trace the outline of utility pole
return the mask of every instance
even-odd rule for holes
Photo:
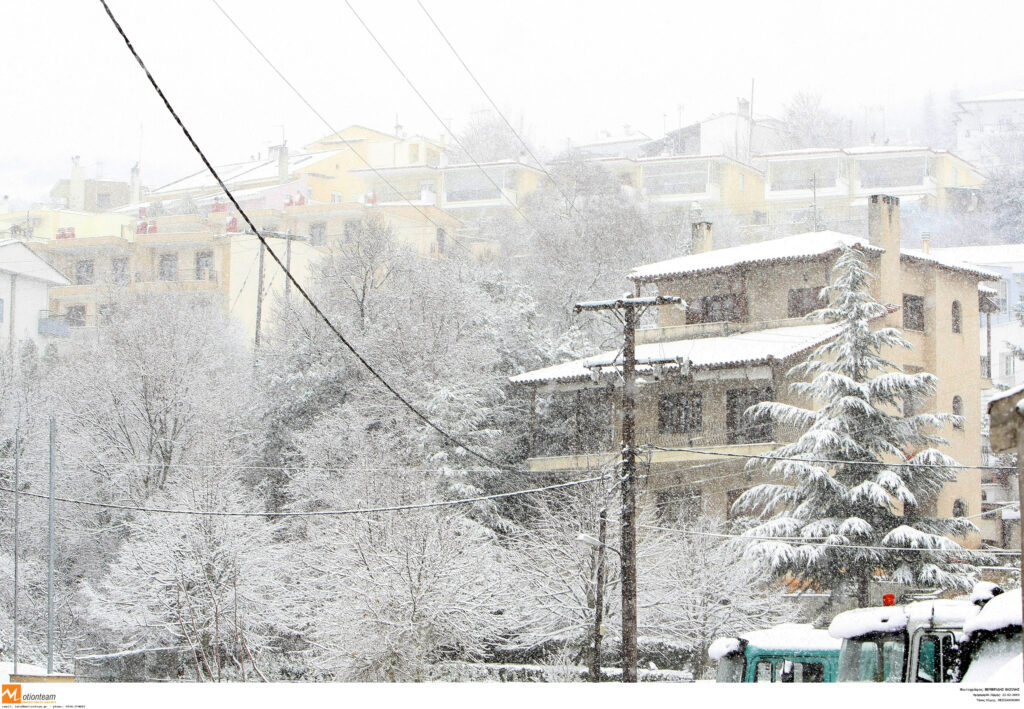
[[[19,573],[19,489],[20,445],[20,430],[16,429],[15,437],[14,466],[14,532],[13,547],[14,551],[13,566],[13,637],[12,654],[13,666],[12,673],[17,674],[18,654],[18,607]]]
[[[262,241],[260,241],[258,259],[258,275],[257,296],[255,318],[255,327],[254,344],[255,348],[259,348],[260,344],[260,335],[265,271],[264,266],[264,255],[265,247]]]
[[[53,674],[53,618],[54,594],[55,520],[54,510],[55,490],[55,419],[51,416],[49,422],[49,507],[48,522],[49,548],[48,571],[47,616],[47,674]]]
[[[593,655],[591,667],[591,682],[601,682],[601,648],[603,637],[603,590],[605,581],[604,574],[604,564],[606,545],[606,534],[607,510],[603,505],[599,515],[598,540],[599,546],[596,551],[595,596],[594,641]]]
[[[637,642],[637,579],[635,515],[636,509],[635,492],[636,455],[635,426],[636,376],[635,333],[637,320],[648,307],[682,303],[679,297],[661,296],[641,297],[627,295],[615,300],[576,303],[574,310],[577,314],[583,311],[611,311],[622,320],[624,337],[623,356],[622,431],[622,452],[623,464],[621,484],[621,534],[622,644],[622,682],[637,682],[638,653]]]
[[[292,235],[291,235],[290,228],[286,235],[286,254],[285,265],[286,271],[291,272]],[[291,284],[291,279],[286,277],[284,280],[284,290],[286,301],[289,297]]]

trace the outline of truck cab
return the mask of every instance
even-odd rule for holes
[[[965,669],[962,682],[966,684],[977,684],[990,686],[1019,685],[1024,677],[1024,659],[1022,649],[1022,599],[1020,588],[998,595],[987,601],[979,613],[964,624],[965,639],[962,663]]]
[[[803,624],[786,624],[767,629],[747,632],[735,637],[717,638],[709,648],[709,657],[718,662],[717,682],[767,682],[800,683],[835,682],[841,642],[831,637],[826,630]]]
[[[964,624],[978,613],[980,607],[968,600],[937,599],[900,605],[855,609],[838,614],[829,626],[830,636],[842,642],[839,663],[838,682],[878,682],[937,683],[958,682],[961,675],[961,647],[964,637]]]

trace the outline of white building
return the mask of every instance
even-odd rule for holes
[[[48,317],[50,286],[68,286],[70,281],[49,265],[19,240],[10,239],[0,241],[0,348],[9,349],[16,343],[32,339],[41,350],[55,338],[67,336],[68,328],[66,324]]]
[[[999,167],[1005,160],[1024,157],[1024,89],[1011,89],[977,98],[959,102],[960,110],[956,112],[957,154],[969,162],[985,168]]]

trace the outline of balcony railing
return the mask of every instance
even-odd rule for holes
[[[49,317],[48,311],[41,311],[38,323],[38,334],[50,337],[61,337],[65,338],[70,336],[70,328],[68,323],[62,319]]]

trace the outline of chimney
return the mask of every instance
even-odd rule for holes
[[[130,188],[130,203],[136,204],[140,201],[141,197],[140,168],[138,161],[132,166],[130,173],[130,178],[129,182]]]
[[[74,210],[85,210],[85,183],[84,172],[80,164],[80,157],[75,155],[72,159],[72,166],[69,184],[68,208]]]
[[[750,103],[748,99],[742,98],[737,98],[737,113],[741,116],[746,118],[750,118]]]
[[[928,254],[930,250],[930,232],[923,232],[921,235],[921,249],[923,253]]]
[[[273,146],[268,149],[268,160],[277,160],[278,164],[278,176],[280,185],[288,181],[289,169],[288,150],[285,143],[278,146]]]
[[[880,267],[877,275],[878,291],[877,295],[880,302],[887,305],[902,305],[902,287],[900,281],[900,242],[901,236],[899,198],[887,195],[871,195],[869,199],[868,221],[869,241],[873,246],[881,247],[885,250],[880,259]]]
[[[712,223],[708,221],[700,221],[692,224],[691,231],[691,254],[705,253],[711,251],[713,247],[712,236]]]

